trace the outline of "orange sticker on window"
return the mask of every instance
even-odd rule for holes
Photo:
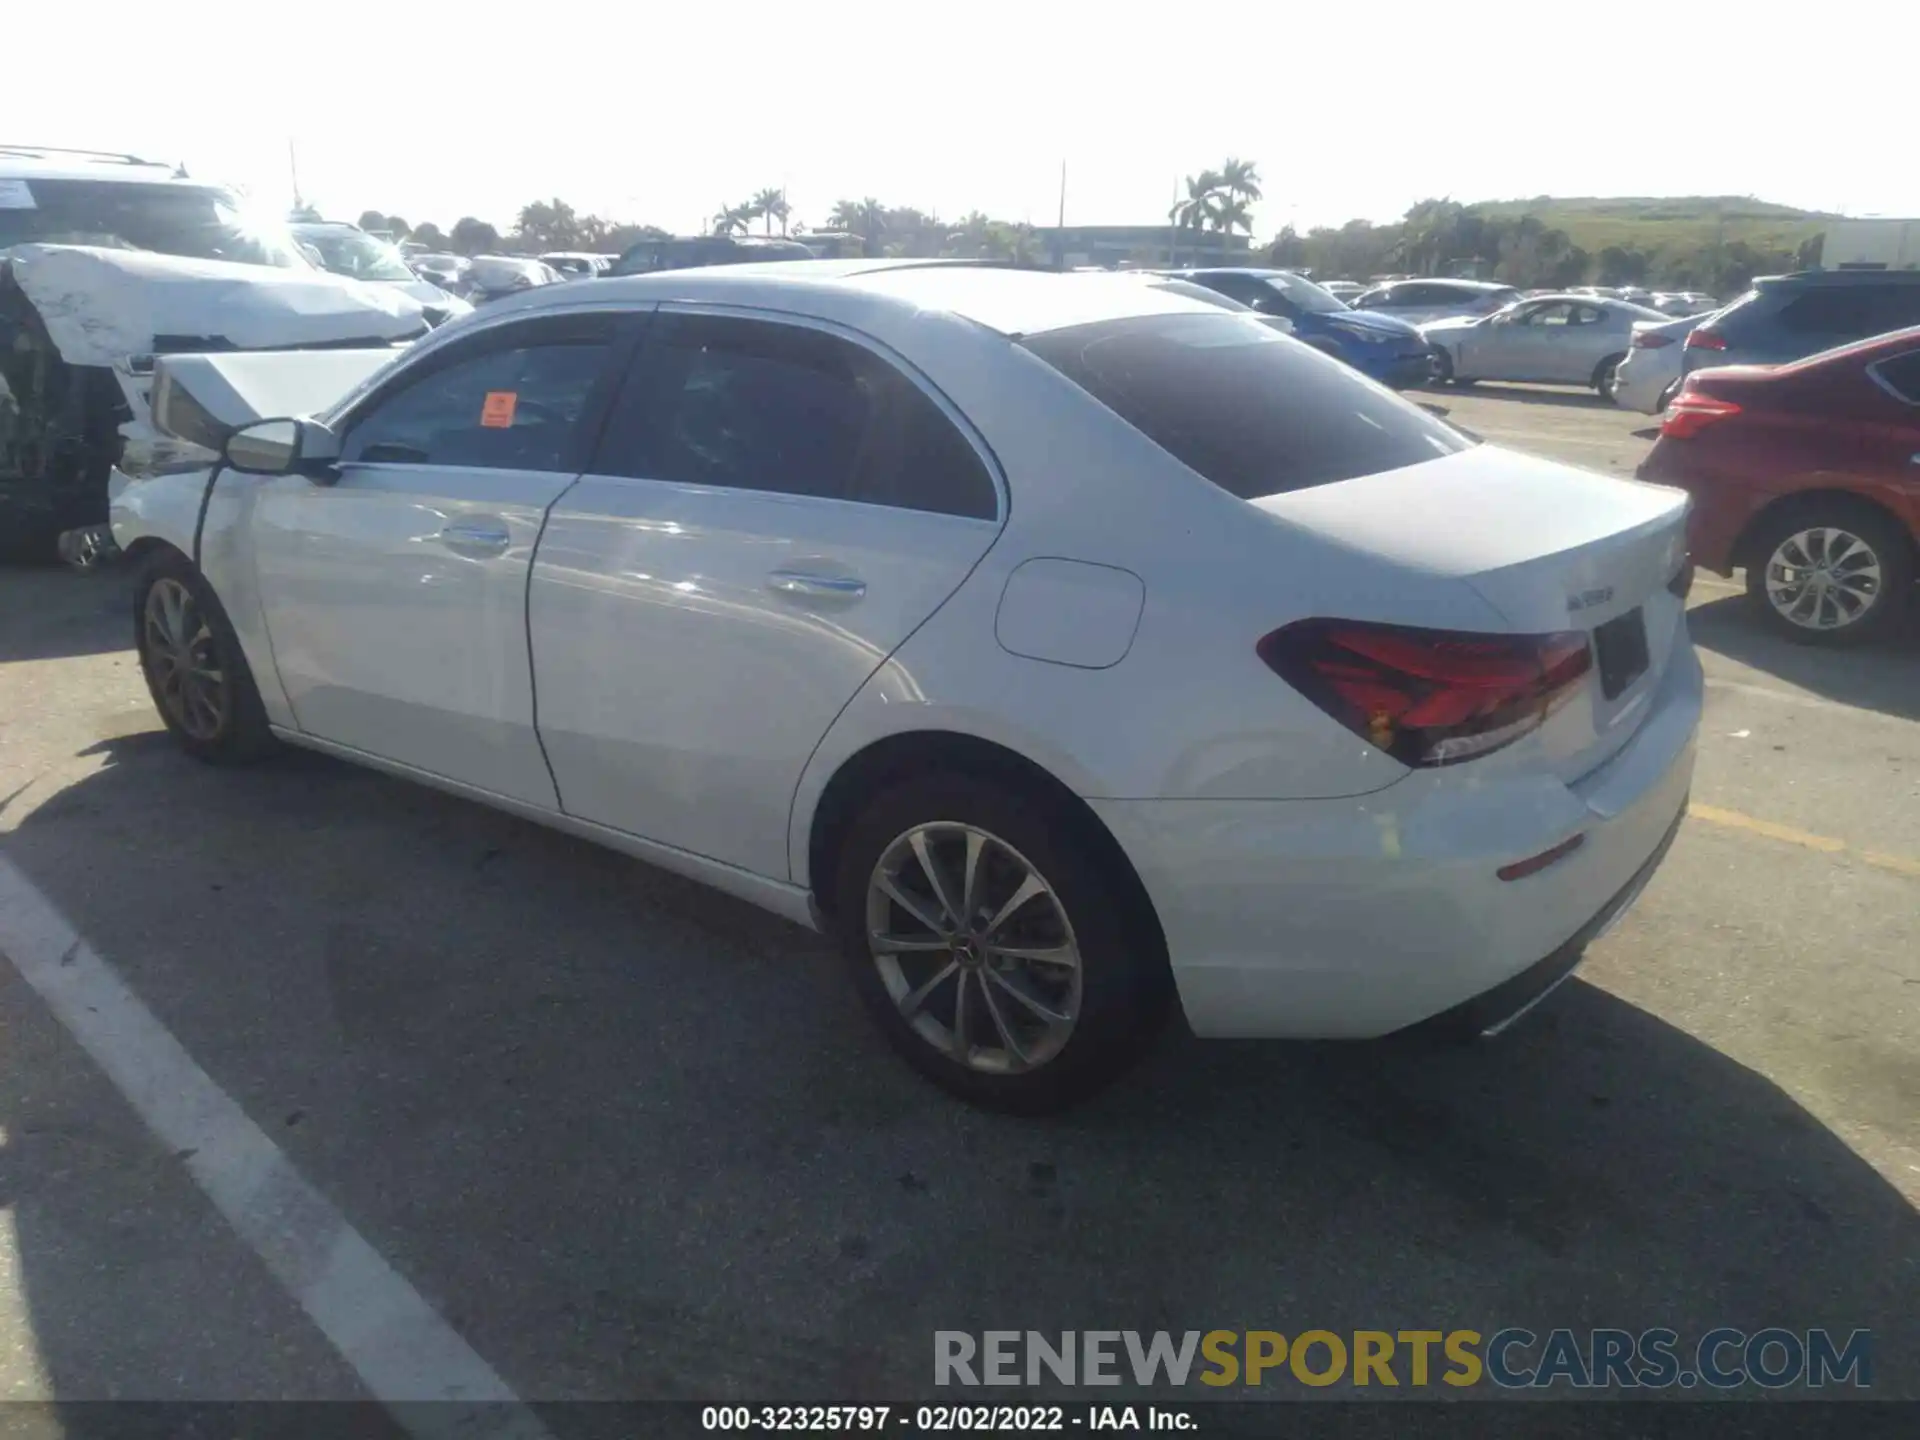
[[[487,392],[484,398],[480,421],[483,428],[510,428],[513,423],[517,402],[517,392]]]

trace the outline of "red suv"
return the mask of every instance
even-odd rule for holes
[[[1729,366],[1690,373],[1667,413],[1660,436],[1637,473],[1642,479],[1686,489],[1694,502],[1687,529],[1693,562],[1725,575],[1744,567],[1748,594],[1759,615],[1779,633],[1803,643],[1846,644],[1867,638],[1891,624],[1909,599],[1920,554],[1920,328],[1910,328],[1779,366]]]

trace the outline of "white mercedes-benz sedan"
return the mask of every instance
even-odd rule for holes
[[[139,656],[164,722],[194,756],[228,762],[290,742],[415,779],[627,851],[836,936],[878,1024],[911,1063],[978,1104],[1037,1111],[1088,1093],[1141,1053],[1174,1003],[1200,1036],[1373,1037],[1410,1028],[1489,1034],[1537,1002],[1641,891],[1686,809],[1703,680],[1685,628],[1684,495],[1486,446],[1255,318],[1127,277],[850,260],[689,271],[543,288],[446,325],[396,359],[331,356],[327,375],[275,387],[252,356],[163,361],[161,412],[189,430],[256,400],[221,432],[222,468],[119,485],[115,538],[143,567],[134,604]]]

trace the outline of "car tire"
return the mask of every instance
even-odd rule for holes
[[[1171,1000],[1170,976],[1158,929],[1132,875],[1105,860],[1090,817],[1075,815],[1065,803],[973,775],[935,771],[877,794],[850,825],[834,868],[833,925],[857,990],[887,1039],[917,1071],[957,1097],[984,1108],[1024,1114],[1050,1113],[1105,1086],[1149,1049]],[[940,875],[939,887],[928,880],[928,862]],[[965,888],[970,863],[975,889]]]
[[[1907,609],[1915,577],[1914,543],[1892,518],[1864,503],[1837,497],[1788,506],[1762,519],[1743,547],[1748,602],[1770,631],[1795,643],[1839,647],[1864,643],[1886,632]],[[1825,585],[1798,579],[1798,572],[1811,568],[1827,577]]]
[[[1618,368],[1625,358],[1624,354],[1608,357],[1600,362],[1593,374],[1592,385],[1599,395],[1610,402],[1615,401],[1616,377]]]
[[[1461,388],[1471,387],[1474,381],[1457,377],[1451,355],[1443,348],[1435,347],[1431,381],[1435,385],[1449,385]]]
[[[221,603],[198,569],[180,552],[169,548],[157,551],[142,569],[134,588],[133,611],[136,645],[141,670],[163,723],[188,754],[206,763],[229,764],[254,760],[278,748],[242,648]]]

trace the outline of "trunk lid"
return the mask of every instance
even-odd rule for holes
[[[1682,598],[1668,587],[1685,559],[1686,494],[1668,487],[1618,479],[1485,445],[1429,462],[1250,502],[1274,516],[1425,576],[1454,579],[1468,585],[1519,633],[1588,632],[1596,650],[1584,692],[1525,739],[1474,764],[1500,767],[1545,763],[1569,781],[1599,766],[1630,739],[1677,644],[1683,643]],[[1432,623],[1410,612],[1402,623]]]

